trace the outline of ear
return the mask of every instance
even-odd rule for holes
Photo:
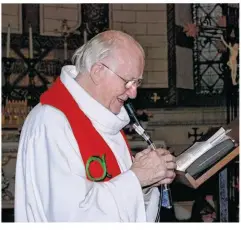
[[[98,85],[101,81],[101,73],[103,66],[99,63],[95,63],[91,68],[90,72],[90,76],[92,80],[94,83],[94,84]]]

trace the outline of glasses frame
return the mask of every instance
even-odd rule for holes
[[[138,87],[142,84],[143,78],[135,79],[131,80],[127,80],[122,77],[109,68],[108,66],[103,63],[100,62],[101,64],[117,76],[122,80],[123,80],[125,84],[125,88],[128,89],[130,89],[134,84],[137,88]]]

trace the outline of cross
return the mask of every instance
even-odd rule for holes
[[[19,74],[19,75],[15,81],[13,83],[12,87],[10,91],[12,91],[13,88],[28,74],[29,74],[30,79],[34,79],[33,78],[36,74],[42,81],[46,86],[49,82],[44,78],[43,74],[38,71],[37,72],[36,65],[40,62],[45,58],[52,49],[53,48],[46,48],[46,50],[42,50],[38,58],[32,58],[34,59],[26,58],[25,55],[15,46],[11,46],[11,49],[24,61],[24,65],[26,65],[26,70]]]
[[[202,137],[203,133],[204,132],[202,132],[198,134],[197,131],[199,128],[193,127],[195,128],[191,128],[194,130],[194,134],[192,134],[188,132],[188,138],[193,137],[194,137],[193,143],[194,143],[199,139],[196,137]]]
[[[48,80],[43,76],[43,74],[36,69],[36,65],[43,59],[45,58],[52,49],[53,48],[47,48],[41,52],[37,58],[29,59],[31,58],[26,58],[25,56],[17,46],[13,45],[11,45],[11,49],[23,60],[24,64],[25,67],[26,65],[26,69],[22,72],[18,74],[17,79],[8,87],[6,92],[8,95],[14,93],[14,89],[19,82],[28,74],[29,76],[30,82],[31,82],[28,87],[28,95],[36,95],[36,91],[37,92],[32,84],[35,75],[36,75],[41,79],[46,88],[47,88],[47,84],[49,84]],[[14,58],[12,62],[17,61]],[[30,101],[32,100],[32,97],[29,97]]]
[[[160,98],[157,93],[153,93],[153,97],[150,98],[154,101],[154,103],[156,103],[156,101],[160,100]]]

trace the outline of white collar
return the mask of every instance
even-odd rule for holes
[[[123,105],[120,112],[117,116],[107,109],[93,98],[74,80],[77,76],[77,72],[75,66],[71,65],[67,65],[62,68],[60,78],[62,82],[76,101],[80,108],[91,121],[95,128],[100,131],[106,133],[113,134],[117,134],[121,129],[127,125],[130,121],[129,117]]]

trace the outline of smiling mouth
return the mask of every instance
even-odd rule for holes
[[[118,98],[119,103],[124,104],[124,102],[127,100],[125,100]]]

